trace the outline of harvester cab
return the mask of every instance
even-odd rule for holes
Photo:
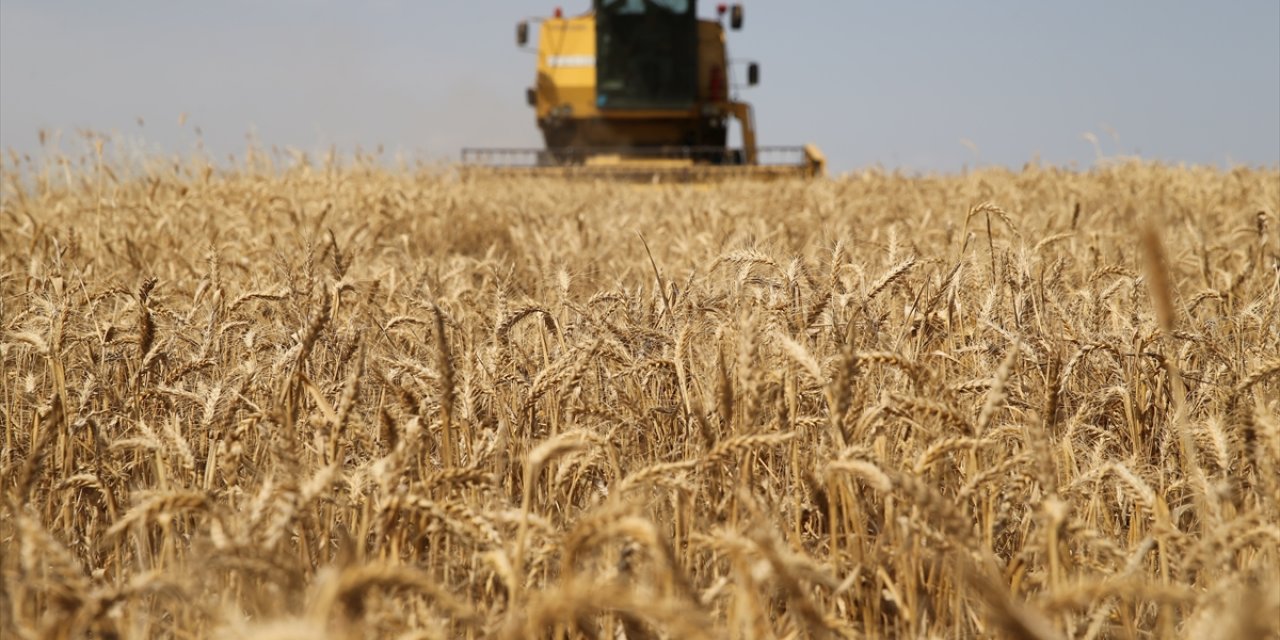
[[[463,165],[501,171],[646,178],[699,179],[741,175],[755,177],[816,176],[825,172],[825,159],[815,146],[758,147],[751,106],[735,98],[734,61],[727,56],[725,30],[743,28],[743,6],[718,4],[713,18],[699,18],[695,0],[595,0],[589,13],[566,18],[558,8],[552,17],[518,22],[515,37],[519,46],[529,46],[531,24],[537,26],[537,76],[525,93],[545,142],[542,149],[463,149]],[[738,66],[749,87],[759,83],[759,65],[753,62]],[[729,147],[729,121],[739,122],[741,147]]]

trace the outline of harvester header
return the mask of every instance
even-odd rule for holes
[[[591,11],[566,18],[559,8],[549,17],[520,21],[515,31],[518,46],[529,46],[531,23],[538,27],[536,81],[525,93],[545,142],[543,149],[463,149],[463,165],[491,168],[504,172],[695,180],[726,176],[774,177],[823,175],[826,161],[815,146],[758,147],[751,105],[736,99],[735,66],[727,54],[725,30],[743,28],[743,6],[718,4],[714,17],[700,18],[694,0],[594,0]],[[756,61],[736,66],[748,87],[759,83],[760,71]],[[738,121],[743,142],[739,148],[729,147],[729,121]]]

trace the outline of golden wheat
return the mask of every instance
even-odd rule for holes
[[[464,179],[446,170],[390,169],[368,157],[314,164],[260,153],[220,170],[202,159],[119,162],[100,144],[90,158],[6,159],[0,219],[0,637],[575,638],[975,637],[1070,638],[1278,637],[1280,626],[1280,260],[1280,171],[1116,163],[1081,172],[1036,166],[927,178],[871,171],[826,181],[696,186]]]

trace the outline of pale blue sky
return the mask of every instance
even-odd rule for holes
[[[1096,150],[1083,134],[1094,133],[1105,155],[1134,155],[1175,162],[1280,165],[1280,0],[1140,2],[1087,0],[1057,1],[781,2],[746,2],[746,28],[730,34],[730,55],[760,61],[763,84],[742,93],[754,105],[762,144],[819,143],[838,172],[878,165],[910,171],[951,171],[986,163],[1017,166],[1038,156],[1045,163],[1091,165]],[[555,1],[497,0],[480,2],[268,0],[78,2],[50,0],[0,0],[0,147],[32,151],[39,128],[112,132],[139,145],[175,153],[192,150],[199,125],[208,149],[219,156],[242,152],[250,130],[264,143],[314,150],[336,144],[342,150],[379,145],[425,159],[455,156],[462,145],[536,146],[541,142],[522,91],[533,79],[534,57],[514,47],[514,24],[521,17],[550,14]],[[590,4],[562,2],[566,12],[579,12]],[[715,3],[702,2],[702,14],[710,15]]]

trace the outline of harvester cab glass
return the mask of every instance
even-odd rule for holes
[[[597,106],[602,109],[688,109],[695,103],[697,95],[697,19],[694,3],[687,0],[595,0],[597,60]]]

